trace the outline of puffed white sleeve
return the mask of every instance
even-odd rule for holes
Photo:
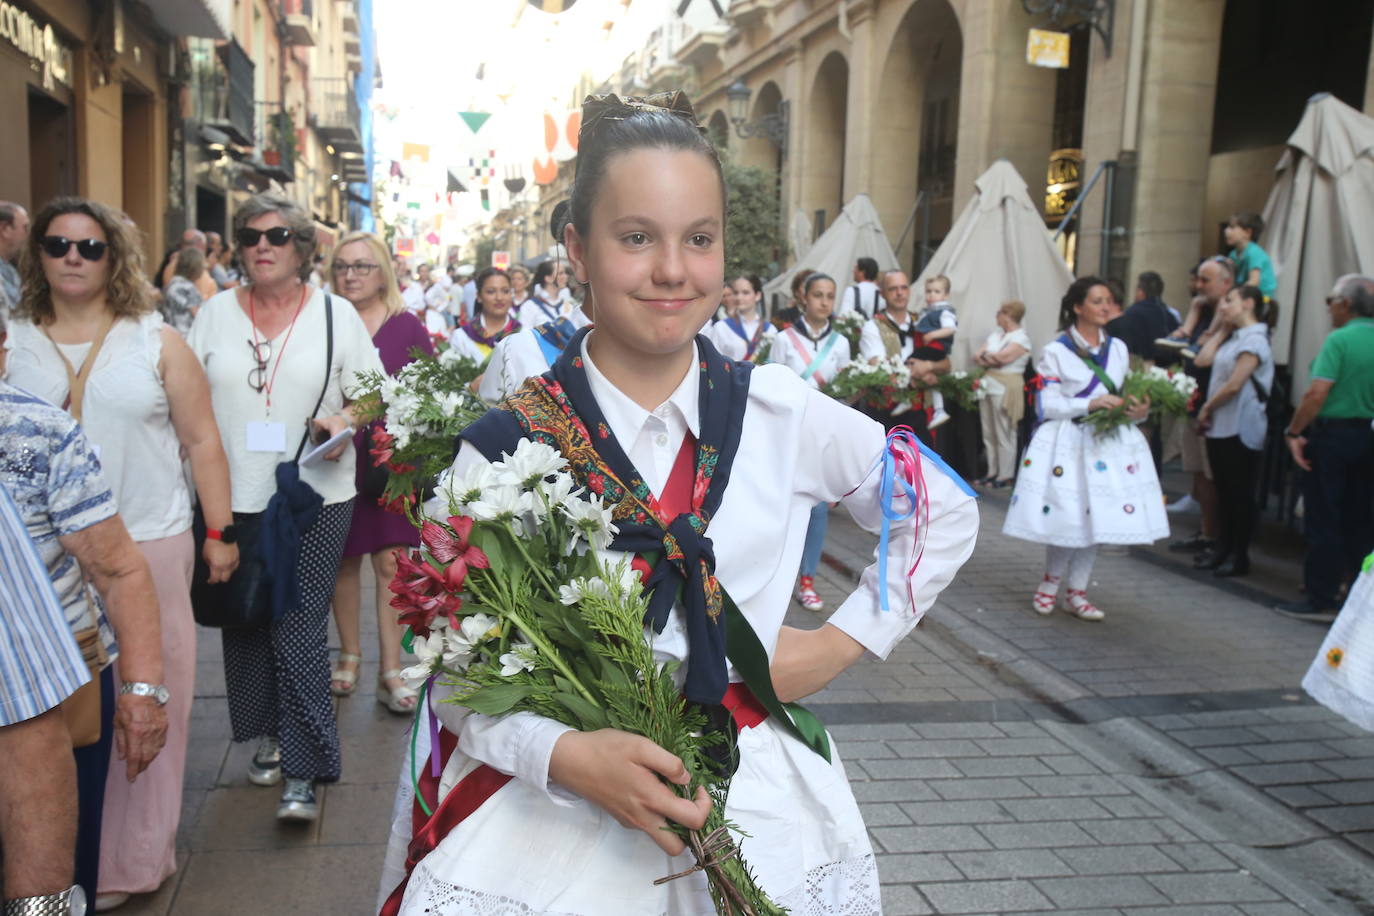
[[[1078,359],[1061,345],[1052,342],[1046,346],[1036,367],[1045,382],[1038,394],[1041,412],[1046,420],[1074,419],[1086,415],[1089,411],[1090,397],[1078,398],[1065,389],[1065,383],[1056,381],[1064,376],[1062,359]]]
[[[827,621],[862,644],[874,657],[883,658],[911,631],[972,553],[980,520],[973,491],[937,458],[922,453],[920,464],[926,499],[925,511],[891,525],[886,580],[880,579],[877,548],[873,563],[862,572],[859,585]],[[841,501],[859,525],[871,533],[879,532],[883,518],[880,460],[886,443],[882,426],[864,415],[817,392],[806,400],[804,428],[827,431],[825,443],[806,460],[800,480],[815,488],[810,494],[818,501]],[[900,515],[908,508],[905,496],[898,496],[891,508]],[[886,591],[889,610],[882,610],[881,599]],[[917,553],[920,560],[911,568]]]
[[[454,704],[441,702],[451,691],[439,686],[436,680],[434,709],[445,728],[458,736],[458,745],[467,756],[540,789],[557,805],[571,805],[576,796],[549,781],[548,771],[554,745],[561,736],[573,729],[552,719],[526,712],[519,712],[493,717],[472,712]],[[459,479],[475,465],[487,461],[476,448],[463,444],[451,470]]]

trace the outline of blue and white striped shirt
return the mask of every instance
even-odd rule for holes
[[[0,726],[8,726],[34,717],[56,706],[91,677],[73,637],[47,571],[27,533],[21,513],[7,489],[0,484]]]

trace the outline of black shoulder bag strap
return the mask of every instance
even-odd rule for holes
[[[1249,375],[1249,379],[1253,386],[1257,397],[1261,405],[1267,405],[1269,397],[1269,393],[1259,382],[1254,372]]]
[[[306,428],[302,435],[294,460],[299,462],[310,435],[310,420],[315,418],[322,404],[323,399],[327,391],[332,373],[332,362],[334,343],[333,336],[332,303],[330,295],[326,292],[325,297],[327,350],[325,368],[325,380],[313,411],[306,422]]]

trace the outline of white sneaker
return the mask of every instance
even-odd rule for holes
[[[1196,500],[1189,494],[1185,494],[1183,497],[1173,503],[1166,505],[1166,512],[1170,514],[1190,514],[1200,512],[1200,507]]]
[[[945,410],[941,409],[934,412],[927,424],[927,429],[934,429],[950,420],[950,416]]]

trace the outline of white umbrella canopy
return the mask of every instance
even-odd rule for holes
[[[958,315],[959,327],[951,357],[954,368],[969,368],[972,355],[996,326],[995,315],[1002,302],[1015,298],[1027,305],[1023,324],[1037,352],[1055,336],[1060,300],[1074,278],[1056,247],[1040,213],[1028,193],[1026,183],[1007,159],[998,159],[976,181],[974,195],[916,282],[912,283],[913,311],[923,303],[924,279],[943,273],[951,280],[950,300]]]
[[[775,293],[785,300],[790,299],[792,278],[799,271],[807,268],[827,274],[836,279],[839,294],[849,282],[857,259],[865,256],[875,258],[881,271],[894,267],[899,262],[883,229],[880,218],[869,197],[861,193],[847,203],[835,221],[797,260],[792,267],[765,284],[765,302],[772,302]]]
[[[1267,228],[1261,242],[1271,256],[1277,275],[1276,300],[1281,310],[1273,338],[1276,361],[1292,366],[1294,397],[1306,389],[1310,366],[1331,328],[1324,301],[1337,277],[1350,273],[1374,275],[1374,120],[1325,92],[1312,97],[1276,168],[1276,182],[1262,214]]]

